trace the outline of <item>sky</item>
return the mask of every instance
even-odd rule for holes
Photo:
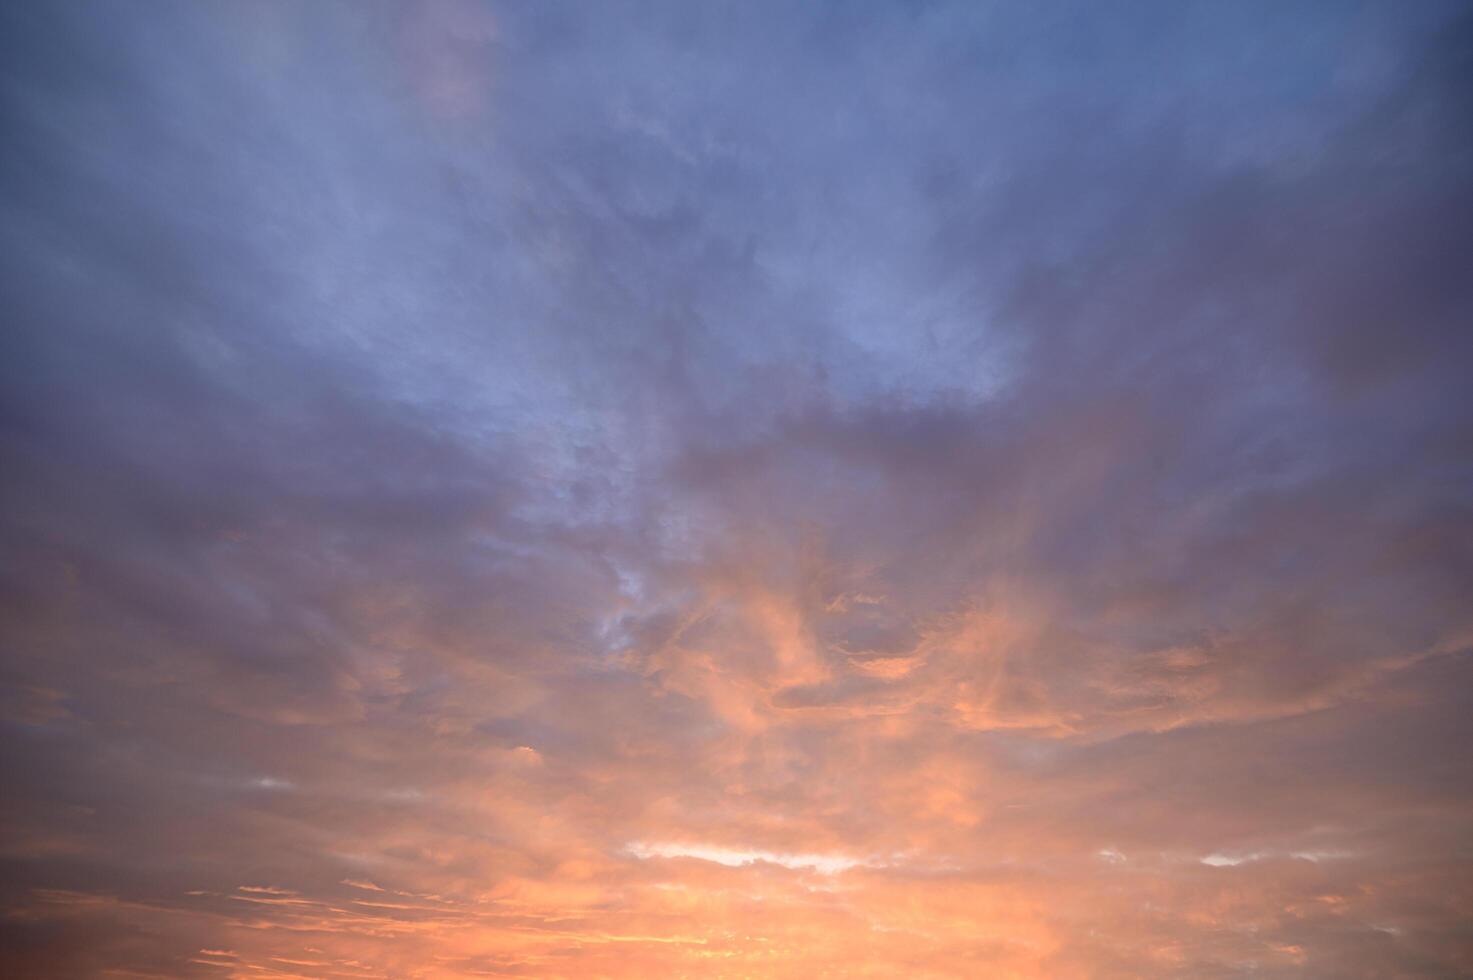
[[[1473,975],[1473,6],[1450,2],[931,2],[70,0],[0,6],[0,970],[7,977],[472,978],[1400,978]]]

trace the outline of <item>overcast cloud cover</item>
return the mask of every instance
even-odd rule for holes
[[[1473,971],[1473,7],[1447,2],[320,2],[124,2],[6,3],[0,13],[0,972],[9,977],[1450,977]]]

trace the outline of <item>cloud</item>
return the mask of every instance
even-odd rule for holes
[[[627,846],[628,852],[639,859],[688,857],[732,867],[738,867],[757,862],[774,864],[791,869],[810,869],[823,874],[834,874],[868,863],[860,860],[842,855],[818,854],[780,854],[758,850],[749,850],[697,845],[634,842]]]
[[[1466,13],[1453,4],[1064,7],[426,3],[13,9],[2,12],[0,236],[7,328],[0,337],[0,769],[0,961],[7,975],[604,976],[1387,976],[1473,971],[1468,861],[1472,423],[1466,256],[1472,250]]]

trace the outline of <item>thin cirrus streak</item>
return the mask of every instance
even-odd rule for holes
[[[7,4],[1,12],[0,647],[0,973],[7,977],[1440,977],[1473,974],[1473,661],[1473,193],[1473,13],[1465,3],[521,3],[116,3]]]

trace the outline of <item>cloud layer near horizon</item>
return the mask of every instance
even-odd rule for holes
[[[1461,4],[444,3],[13,4],[0,11],[4,329],[0,336],[0,725],[0,965],[8,976],[475,977],[1439,977],[1473,972],[1473,601],[1473,122],[1473,22]]]

